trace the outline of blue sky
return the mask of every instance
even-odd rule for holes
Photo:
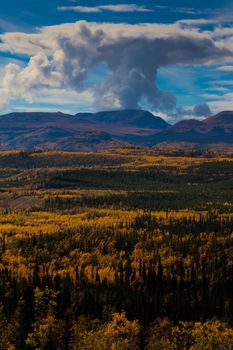
[[[125,22],[133,23],[146,22],[170,23],[183,18],[198,18],[202,17],[207,18],[211,15],[210,11],[223,11],[231,5],[231,1],[207,0],[182,0],[184,1],[168,0],[157,1],[152,0],[142,1],[128,0],[124,2],[103,0],[102,1],[88,0],[83,1],[61,0],[33,0],[1,0],[1,19],[10,23],[14,27],[29,30],[38,26],[50,25],[68,22],[72,22],[83,19],[90,21],[96,21],[100,22],[104,21]],[[116,5],[123,4],[136,4],[139,6],[143,6],[154,11],[144,13],[111,13],[104,11],[101,13],[79,13],[72,11],[62,12],[64,11],[57,11],[57,7],[70,6],[87,6],[92,7],[102,5],[108,5],[110,4]]]
[[[161,0],[135,1],[127,0],[123,2],[106,0],[99,1],[51,0],[1,0],[0,27],[0,112],[31,110],[59,110],[70,113],[103,109],[128,108],[146,108],[171,120],[194,116],[193,107],[207,103],[212,113],[225,109],[233,109],[233,17],[232,13],[233,1],[200,0],[192,1]],[[99,32],[103,30],[102,37],[98,38]]]

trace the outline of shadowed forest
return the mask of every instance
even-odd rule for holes
[[[0,152],[0,350],[44,349],[49,350],[158,350],[186,350],[233,349],[233,156],[227,155],[188,152],[184,153],[174,152],[162,155],[156,150],[130,149],[117,149],[100,153],[30,152]]]

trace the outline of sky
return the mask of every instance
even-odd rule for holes
[[[219,0],[182,0],[149,0],[145,1],[83,0],[0,0],[0,113],[28,111],[60,111],[72,114],[105,110],[143,108],[174,122],[184,118],[202,118],[223,110],[233,110],[233,1]]]

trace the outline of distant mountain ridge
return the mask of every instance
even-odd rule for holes
[[[75,116],[81,119],[88,120],[97,123],[120,125],[124,124],[126,126],[132,126],[140,128],[153,129],[161,130],[169,127],[169,124],[161,118],[153,115],[150,112],[141,110],[124,110],[122,111],[109,111],[93,113],[80,113]]]
[[[119,110],[117,111],[106,111],[95,113],[78,113],[75,115],[66,114],[59,112],[31,112],[12,113],[4,115],[0,117],[0,149],[5,150],[18,149],[23,150],[42,149],[56,149],[70,151],[97,151],[111,147],[126,147],[132,145],[136,145],[154,147],[158,147],[164,144],[173,146],[178,144],[183,148],[188,147],[192,144],[200,148],[208,148],[209,144],[233,145],[233,111],[225,111],[200,121],[196,119],[182,120],[175,124],[171,125],[161,118],[147,111],[141,110]]]

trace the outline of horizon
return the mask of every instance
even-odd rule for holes
[[[28,0],[2,0],[2,13],[0,19],[0,114],[24,111],[53,111],[58,109],[67,114],[73,114],[78,110],[82,112],[93,112],[113,109],[144,109],[172,123],[180,119],[197,118],[215,114],[223,110],[233,110],[232,96],[233,72],[233,16],[229,15],[233,7],[232,1],[208,1],[204,3],[199,0],[194,3],[187,0],[182,8],[177,0],[151,1],[145,4],[131,0],[123,2],[105,0],[79,1],[59,0],[55,4],[42,0],[39,5]]]
[[[71,117],[78,116],[79,113],[82,114],[87,114],[110,113],[132,111],[137,111],[148,112],[152,114],[155,118],[159,118],[165,121],[172,126],[179,122],[192,120],[203,121],[206,119],[222,114],[227,113],[233,113],[233,110],[223,110],[213,114],[199,118],[194,116],[190,117],[188,117],[182,116],[184,117],[173,122],[170,122],[161,116],[157,115],[150,111],[145,109],[117,109],[115,110],[101,110],[94,112],[89,112],[85,111],[79,112],[73,114],[63,112],[60,110],[47,110],[49,111],[43,110],[37,110],[29,111],[31,110],[21,111],[13,111],[2,114],[0,114],[0,118],[8,115],[15,114],[23,114],[27,113],[32,114],[59,114],[66,115]]]

